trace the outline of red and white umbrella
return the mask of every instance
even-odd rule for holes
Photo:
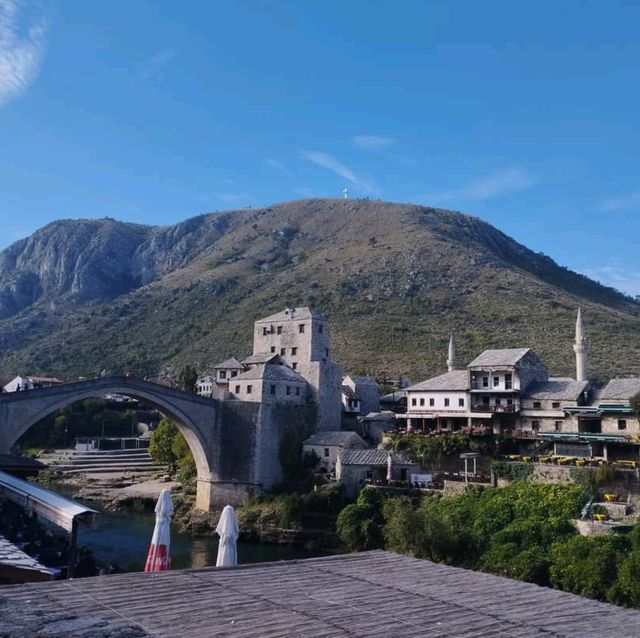
[[[161,493],[155,508],[156,516],[156,520],[151,543],[145,567],[145,572],[151,572],[164,571],[170,569],[170,521],[173,507],[169,489],[164,489]]]

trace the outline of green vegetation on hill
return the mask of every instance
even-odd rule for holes
[[[176,226],[157,228],[120,224],[112,220],[59,222],[0,252],[0,375],[44,372],[62,375],[94,375],[104,368],[150,375],[164,368],[175,373],[186,363],[202,371],[231,354],[242,355],[250,352],[253,320],[289,305],[313,305],[332,321],[333,358],[350,370],[359,369],[381,376],[418,378],[444,370],[449,334],[455,335],[460,363],[465,363],[487,347],[533,346],[556,375],[573,374],[572,344],[576,309],[582,305],[589,342],[591,372],[600,376],[640,374],[640,304],[567,269],[521,245],[481,220],[451,211],[368,200],[306,200],[265,208],[199,216]]]
[[[587,496],[578,485],[541,485],[526,481],[519,481],[503,488],[479,489],[471,486],[461,495],[450,497],[392,497],[370,487],[361,491],[356,502],[343,508],[337,519],[337,531],[345,548],[352,551],[381,548],[435,561],[494,573],[622,605],[640,607],[640,524],[636,524],[630,535],[580,537],[570,520],[578,517]]]

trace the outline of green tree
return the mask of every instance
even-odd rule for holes
[[[178,384],[182,390],[186,392],[195,393],[198,376],[196,369],[190,365],[186,365],[181,368],[178,377]]]
[[[196,464],[191,450],[184,436],[176,429],[171,447],[171,451],[177,460],[178,470],[178,480],[184,485],[191,484],[197,475]]]
[[[174,441],[178,432],[177,426],[169,419],[163,417],[158,426],[151,434],[149,448],[149,454],[156,463],[165,464],[174,468],[178,459],[173,450]]]
[[[594,537],[575,536],[565,541],[554,544],[551,549],[550,581],[552,586],[587,597],[603,600],[607,598],[608,591],[614,584],[618,573],[618,569],[628,549],[629,543],[628,539],[620,536]]]
[[[379,491],[367,486],[359,493],[356,503],[346,506],[337,517],[336,529],[342,543],[350,551],[362,551],[383,548],[384,542],[382,528],[384,521],[382,513],[382,507],[383,499]]]

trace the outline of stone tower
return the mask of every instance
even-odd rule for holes
[[[330,327],[326,318],[307,307],[287,308],[281,312],[255,322],[254,335],[254,354],[278,355],[283,362],[303,377],[308,383],[312,394],[311,399],[317,406],[317,430],[339,430],[342,411],[341,396],[342,368],[330,360]]]
[[[587,381],[587,369],[588,345],[587,340],[584,334],[581,310],[579,307],[577,315],[575,338],[574,350],[576,357],[576,380],[581,381]]]
[[[448,347],[448,351],[447,364],[449,372],[456,370],[456,354],[455,345],[453,339],[451,335]]]

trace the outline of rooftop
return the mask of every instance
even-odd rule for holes
[[[577,400],[581,394],[589,385],[589,381],[579,381],[569,378],[550,378],[544,382],[534,382],[528,387],[524,398],[538,399],[543,400]]]
[[[242,363],[246,365],[251,365],[268,363],[273,362],[280,360],[280,356],[275,353],[257,353],[249,356],[242,360]]]
[[[358,397],[355,391],[350,387],[346,385],[342,385],[341,387],[341,391],[344,396],[349,399],[357,399]]]
[[[610,380],[609,382],[599,394],[599,398],[601,402],[605,402],[614,400],[625,401],[629,401],[631,397],[640,392],[640,378],[637,377],[633,378],[615,378]]]
[[[267,563],[223,569],[212,568],[124,574],[54,582],[0,587],[0,603],[4,611],[19,609],[17,633],[27,635],[25,617],[38,623],[39,634],[50,636],[143,636],[194,638],[220,637],[235,638],[353,638],[376,637],[483,638],[489,636],[505,638],[571,638],[634,637],[640,635],[640,611],[613,606],[548,588],[381,551],[294,561]],[[5,612],[3,628],[12,615]]]
[[[347,375],[343,380],[350,379],[355,383],[360,384],[374,385],[377,387],[378,384],[374,378],[370,376],[358,375]]]
[[[296,308],[287,308],[282,311],[265,318],[259,319],[255,323],[277,322],[291,320],[300,320],[315,319],[326,320],[323,316],[309,307],[298,307]]]
[[[407,388],[407,392],[416,391],[465,391],[469,389],[469,374],[467,370],[454,370],[426,380],[416,384]]]
[[[213,370],[222,369],[237,369],[244,370],[244,366],[235,357],[231,357],[213,366]]]
[[[531,351],[530,348],[516,348],[514,349],[490,349],[486,350],[468,364],[468,367],[503,366],[512,366],[517,364],[527,353]]]
[[[305,445],[340,446],[344,446],[352,444],[357,444],[363,447],[368,446],[365,442],[357,433],[349,431],[321,431],[313,434],[302,443]]]
[[[291,381],[301,383],[305,382],[304,378],[296,372],[287,366],[278,364],[269,364],[261,364],[243,373],[238,375],[233,379],[234,381],[245,380],[259,380],[257,379]]]
[[[34,558],[24,552],[0,535],[0,578],[6,578],[18,581],[48,581],[52,579],[52,572]]]
[[[348,449],[340,452],[339,457],[342,465],[386,465],[390,454],[392,458],[392,463],[397,464],[415,464],[409,457],[403,454],[388,451],[381,449]]]

